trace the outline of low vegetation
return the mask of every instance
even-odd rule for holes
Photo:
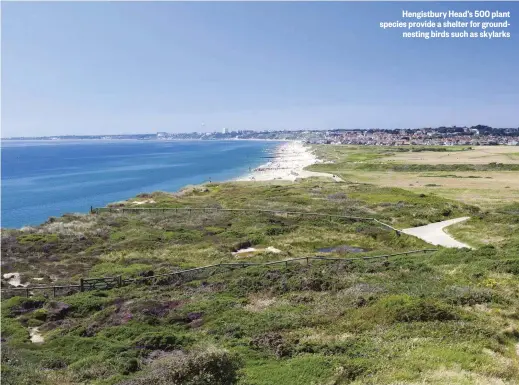
[[[350,181],[374,184],[385,187],[398,187],[418,193],[433,194],[444,198],[456,200],[486,209],[495,209],[504,203],[519,200],[519,159],[513,146],[471,147],[452,146],[446,147],[403,146],[397,147],[373,146],[340,146],[320,145],[315,147],[315,151],[323,158],[330,159],[333,163],[317,164],[310,167],[312,171],[330,172]],[[431,184],[437,184],[431,192]]]
[[[149,281],[104,291],[73,292],[53,298],[48,292],[26,297],[4,295],[2,302],[2,381],[6,384],[86,384],[109,385],[234,384],[515,384],[519,375],[519,204],[504,201],[495,211],[437,195],[349,180],[336,146],[328,146],[335,151],[336,163],[312,167],[329,169],[345,178],[344,184],[316,178],[293,183],[216,183],[187,188],[179,193],[147,193],[112,207],[172,208],[177,207],[252,208],[374,217],[399,229],[467,215],[472,219],[448,229],[456,238],[477,247],[473,250],[439,248],[437,252],[372,261],[317,261],[222,271],[181,285]],[[22,283],[38,284],[77,283],[80,277],[120,276],[130,278],[221,262],[261,262],[319,254],[316,250],[329,247],[331,256],[348,258],[432,247],[421,240],[389,230],[372,222],[278,215],[272,213],[211,211],[175,212],[170,210],[138,213],[106,212],[93,215],[65,215],[35,227],[2,231],[2,273],[20,272]],[[375,161],[382,153],[369,149],[353,151],[358,161]],[[30,332],[34,327],[43,335],[44,343],[31,343]],[[242,254],[235,251],[252,247],[260,251]],[[281,253],[267,251],[271,245]],[[2,279],[2,288],[11,284]]]

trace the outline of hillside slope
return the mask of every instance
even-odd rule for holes
[[[160,193],[144,194],[114,207],[164,208],[185,207],[252,208],[374,217],[399,229],[464,216],[472,218],[454,233],[461,239],[470,239],[473,232],[501,238],[472,250],[439,248],[436,252],[378,260],[342,261],[315,261],[223,271],[181,284],[158,280],[106,290],[62,293],[57,298],[37,294],[27,299],[4,292],[2,304],[2,381],[7,384],[124,384],[128,385],[195,384],[516,384],[519,375],[519,221],[517,204],[502,204],[498,210],[490,210],[429,194],[353,182],[339,183],[317,178],[293,183],[221,183],[188,188],[177,194]],[[143,211],[139,213],[107,212],[85,215],[65,215],[33,228],[2,231],[2,273],[20,273],[21,284],[76,284],[81,277],[122,276],[129,279],[220,262],[265,262],[300,256],[322,255],[344,258],[392,253],[432,247],[417,238],[395,232],[371,222],[253,212],[197,211]],[[44,340],[41,344],[29,341],[36,327]],[[3,289],[11,284],[3,278]]]

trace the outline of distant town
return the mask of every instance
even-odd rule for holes
[[[442,146],[463,145],[508,145],[515,146],[519,145],[519,128],[495,128],[483,125],[468,127],[449,127],[406,129],[364,129],[304,130],[284,130],[280,131],[268,130],[259,131],[247,130],[234,130],[225,128],[218,132],[204,132],[176,133],[160,132],[148,134],[108,135],[75,135],[30,137],[15,137],[7,138],[3,140],[166,140],[280,140],[298,140],[311,144],[338,144],[361,145],[396,146],[409,145],[438,145]]]

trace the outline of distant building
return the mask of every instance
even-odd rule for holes
[[[157,138],[162,138],[167,136],[167,133],[165,132],[157,132]]]
[[[230,131],[226,128],[223,128],[222,133],[224,134],[226,134]]]

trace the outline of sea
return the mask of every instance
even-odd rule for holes
[[[159,191],[175,192],[187,185],[232,180],[249,173],[250,169],[266,163],[265,157],[282,142],[272,141],[248,141],[244,140],[226,141],[147,141],[129,140],[107,141],[64,141],[1,141],[1,228],[17,228],[43,223],[51,216],[60,216],[66,213],[86,213],[92,207],[102,207],[110,203],[128,199],[140,193]]]

